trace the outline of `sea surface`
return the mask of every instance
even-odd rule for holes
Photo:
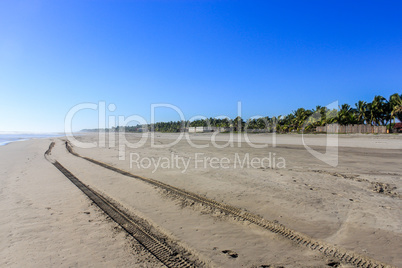
[[[17,134],[0,134],[0,146],[2,146],[12,142],[27,140],[32,139],[42,138],[59,137],[64,135],[56,133],[52,134],[31,134],[19,133]]]

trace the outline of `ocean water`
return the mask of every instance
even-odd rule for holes
[[[56,134],[26,134],[22,133],[16,134],[1,134],[0,132],[0,146],[2,146],[12,142],[27,140],[32,139],[43,138],[58,137],[63,136],[63,135],[55,133]]]

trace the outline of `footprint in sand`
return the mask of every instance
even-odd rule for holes
[[[235,252],[231,250],[223,250],[222,253],[226,254],[233,258],[237,258],[238,256],[239,255]]]

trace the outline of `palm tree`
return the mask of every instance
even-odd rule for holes
[[[316,108],[311,111],[312,113],[305,122],[304,125],[305,125],[304,128],[305,130],[309,130],[315,127],[324,125],[325,123],[325,121],[326,107],[323,107],[319,105],[317,105]]]
[[[373,106],[372,103],[367,103],[367,109],[365,115],[366,120],[366,124],[374,125],[374,112],[372,106]]]
[[[233,125],[235,129],[235,131],[241,131],[244,125],[244,123],[243,119],[239,116],[237,116],[233,121]]]
[[[298,108],[297,110],[293,112],[294,116],[293,122],[294,126],[294,128],[298,131],[300,131],[302,126],[306,121],[313,113],[311,110],[307,110],[303,108]]]
[[[376,95],[373,100],[371,104],[371,113],[372,119],[376,125],[386,125],[391,118],[390,119],[389,105],[387,101],[384,97],[377,95]]]
[[[264,129],[269,127],[269,118],[265,117],[265,118],[260,117],[262,118],[258,118],[256,124],[258,129]]]
[[[356,108],[355,110],[358,123],[360,124],[364,124],[365,120],[367,122],[366,116],[367,114],[367,109],[368,107],[366,102],[360,100],[355,104]]]
[[[391,95],[389,99],[390,108],[391,112],[391,120],[394,119],[394,124],[396,120],[397,117],[398,119],[398,120],[402,122],[402,93],[400,96],[398,93],[394,93],[396,94]]]
[[[355,114],[355,110],[349,105],[347,104],[343,104],[340,108],[337,118],[338,123],[342,125],[354,124],[357,123],[357,119],[354,114]]]
[[[277,116],[279,117],[273,116],[270,121],[270,122],[272,126],[273,130],[275,130],[277,132],[287,132],[289,131],[285,126],[284,120],[282,115]]]

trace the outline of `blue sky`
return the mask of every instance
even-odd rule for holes
[[[393,93],[402,91],[402,2],[396,1],[186,1],[119,1],[81,0],[77,1],[3,0],[0,4],[0,131],[64,131],[64,117],[72,107],[83,102],[115,104],[117,109],[107,115],[116,116],[140,115],[149,121],[151,103],[169,103],[180,108],[187,120],[195,115],[214,117],[220,115],[237,116],[237,101],[242,101],[242,116],[246,118],[257,115],[271,116],[290,113],[300,107],[313,108],[317,105],[324,106],[334,101],[353,105],[359,100],[371,101],[376,94],[387,98]],[[75,114],[73,125],[74,130],[97,127],[97,111],[87,110]],[[168,109],[160,109],[156,111],[156,121],[179,120],[176,113]]]

